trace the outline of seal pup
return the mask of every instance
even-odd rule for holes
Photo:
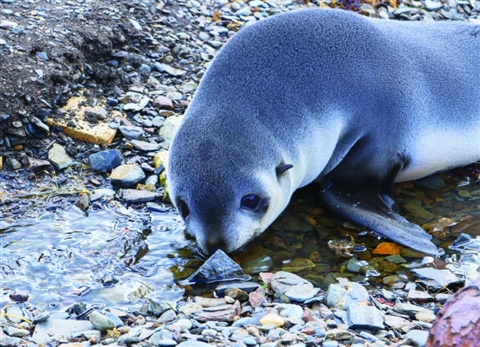
[[[342,10],[306,9],[273,16],[243,29],[224,46],[208,68],[172,141],[167,172],[170,197],[186,223],[187,231],[195,237],[202,251],[207,255],[219,248],[227,252],[235,251],[266,229],[285,208],[295,190],[315,180],[321,182],[321,201],[327,209],[398,243],[429,254],[438,255],[439,251],[425,231],[392,210],[394,183],[419,178],[443,170],[468,164],[480,159],[480,26],[462,22],[403,22],[372,19]]]

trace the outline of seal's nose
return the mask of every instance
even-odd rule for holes
[[[227,253],[227,247],[225,242],[221,239],[217,239],[208,243],[207,246],[208,255],[210,255],[214,253],[218,250],[220,249]]]

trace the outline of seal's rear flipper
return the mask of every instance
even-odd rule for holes
[[[331,180],[328,176],[323,180],[320,194],[320,198],[324,206],[334,213],[370,229],[378,234],[403,245],[418,251],[437,256],[443,254],[431,241],[431,236],[419,226],[392,211],[393,199],[389,193],[381,193],[379,188],[369,187],[368,182],[356,182],[352,186],[352,181],[346,182],[342,180]]]

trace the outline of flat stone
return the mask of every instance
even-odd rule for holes
[[[125,201],[130,203],[134,203],[151,202],[156,200],[161,197],[161,194],[154,192],[144,190],[128,189],[123,189],[121,198]]]
[[[108,113],[108,118],[106,121],[94,123],[90,122],[85,116],[83,111],[86,107],[85,104],[88,104],[86,98],[82,96],[83,97],[73,97],[68,100],[67,104],[63,107],[64,113],[52,116],[53,117],[47,119],[46,124],[51,127],[56,126],[60,127],[65,134],[75,139],[91,143],[106,145],[110,144],[114,139],[117,130],[109,127],[109,123],[124,117],[119,111],[113,110]],[[94,108],[101,108],[101,106],[97,106]]]
[[[405,336],[411,340],[414,347],[423,347],[426,345],[429,333],[429,331],[412,329]]]
[[[167,109],[169,110],[174,108],[172,100],[170,98],[163,96],[159,96],[155,98],[152,103],[153,107],[157,108],[158,109]]]
[[[118,150],[113,149],[111,150],[107,150],[101,151],[97,153],[91,154],[89,157],[89,161],[93,171],[105,173],[109,172],[120,165],[123,159],[122,153]]]
[[[136,140],[132,140],[131,142],[134,147],[139,150],[149,152],[156,151],[160,150],[161,146],[161,145],[157,143],[144,141]]]
[[[128,139],[129,140],[144,140],[145,138],[145,132],[142,127],[134,126],[119,126],[118,128],[124,137]]]
[[[145,178],[145,174],[143,170],[138,166],[134,164],[128,164],[124,165],[120,165],[114,169],[109,177],[112,183],[118,185],[122,187],[130,187],[136,184]]]
[[[72,165],[73,164],[73,160],[66,152],[64,148],[60,145],[56,143],[54,143],[52,147],[48,152],[48,158],[57,169],[61,170],[66,168]]]
[[[36,343],[44,343],[48,341],[61,340],[66,340],[75,336],[84,331],[88,331],[94,329],[92,323],[88,321],[59,319],[51,318],[47,320],[36,324],[34,332],[32,338]]]
[[[434,300],[433,296],[432,296],[426,292],[410,289],[406,298],[417,303],[424,303],[434,301]]]
[[[359,305],[349,305],[347,312],[347,324],[349,329],[364,329],[375,330],[384,328],[383,320],[383,316],[382,312],[373,306]]]

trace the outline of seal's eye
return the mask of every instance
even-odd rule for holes
[[[261,198],[257,195],[253,194],[249,194],[244,196],[241,198],[241,208],[248,210],[255,210],[259,207],[261,200]]]
[[[185,202],[184,200],[180,199],[178,202],[178,209],[181,216],[184,220],[189,216],[190,212],[188,206]]]

